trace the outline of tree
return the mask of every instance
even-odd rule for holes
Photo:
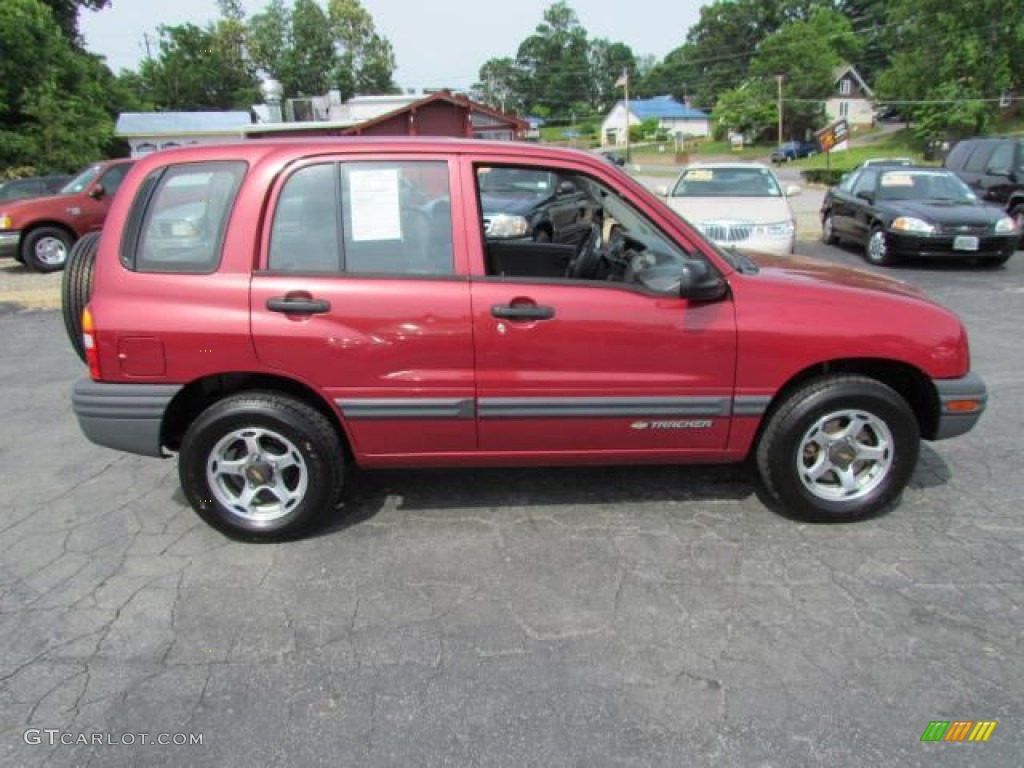
[[[0,5],[0,43],[4,49],[0,61],[0,166],[31,166],[38,170],[72,171],[105,155],[109,145],[113,124],[110,111],[120,91],[108,88],[114,78],[98,58],[83,53],[73,46],[56,22],[50,9],[37,0],[5,0]]]
[[[357,0],[328,0],[328,19],[340,60],[334,74],[337,85],[343,89],[343,95],[394,92],[398,89],[393,80],[395,61],[392,44],[377,32],[372,17]]]
[[[539,105],[559,114],[566,113],[573,102],[589,100],[590,86],[589,49],[586,32],[580,24],[577,15],[564,0],[560,0],[546,10],[534,33],[521,43],[517,52],[516,61],[524,76],[522,87],[524,99],[532,108]]]
[[[620,42],[613,42],[603,38],[591,40],[589,50],[589,64],[591,88],[589,101],[593,107],[603,111],[615,103],[618,97],[618,90],[615,83],[624,71],[632,78],[636,77],[637,62],[632,50],[628,45]]]
[[[807,21],[791,21],[760,43],[750,68],[750,75],[772,83],[777,73],[784,76],[784,133],[792,138],[802,138],[808,131],[820,127],[824,120],[824,102],[832,95],[835,69],[845,61],[855,60],[860,46],[848,20],[836,11],[818,8]]]
[[[484,103],[506,112],[518,113],[526,110],[526,104],[521,96],[523,75],[512,58],[491,58],[480,68],[478,81],[472,88],[475,98]]]
[[[720,93],[712,114],[713,123],[721,133],[736,132],[756,140],[766,134],[777,122],[777,99],[764,79],[754,79],[745,84]]]
[[[51,9],[54,18],[66,39],[77,46],[82,42],[78,29],[78,19],[79,13],[82,8],[94,11],[103,9],[111,4],[111,0],[40,0]]]
[[[1024,21],[1020,16],[1018,4],[1009,0],[983,0],[970,4],[948,0],[895,0],[889,10],[888,44],[894,52],[889,65],[879,78],[877,90],[882,101],[935,102],[908,106],[923,138],[947,134],[956,135],[979,132],[994,119],[999,98],[1007,91],[1024,87]],[[937,44],[941,40],[956,41],[947,45]]]

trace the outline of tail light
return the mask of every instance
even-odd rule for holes
[[[101,376],[96,339],[96,332],[93,317],[90,309],[87,306],[82,313],[82,326],[83,344],[86,362],[89,369],[90,377],[95,381],[101,381]]]

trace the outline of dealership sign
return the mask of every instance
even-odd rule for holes
[[[817,138],[822,151],[826,153],[838,150],[844,150],[848,148],[849,130],[849,126],[846,119],[841,119],[832,123],[816,133]]]

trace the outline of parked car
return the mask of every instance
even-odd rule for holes
[[[951,171],[929,167],[903,167],[869,166],[856,172],[826,193],[821,210],[823,238],[826,243],[850,241],[864,246],[866,260],[877,265],[890,265],[904,257],[917,256],[940,258],[973,257],[992,265],[1002,265],[1013,255],[1019,234],[1015,221],[998,208],[981,201]]]
[[[63,269],[68,254],[75,241],[83,235],[101,228],[116,192],[132,163],[130,160],[112,160],[89,166],[74,177],[55,195],[0,203],[0,258],[15,258],[35,272],[51,272]]]
[[[56,194],[63,188],[72,177],[67,175],[48,175],[50,176],[31,177],[0,182],[0,202]]]
[[[916,165],[915,161],[911,158],[903,157],[885,157],[881,158],[870,158],[861,162],[854,170],[866,167],[881,166],[887,166],[904,167]]]
[[[734,246],[739,250],[770,253],[780,255],[793,253],[796,239],[795,217],[787,198],[800,193],[800,187],[793,185],[783,188],[773,171],[763,164],[723,162],[693,164],[687,167],[670,187],[663,189],[669,206],[717,244],[724,247]]]
[[[486,234],[492,239],[529,238],[540,243],[579,244],[595,222],[599,206],[575,180],[554,170],[538,170],[508,167],[492,167],[479,174],[479,185]]]
[[[800,140],[786,142],[782,144],[771,153],[771,162],[777,164],[811,156],[820,152],[820,147],[816,141],[805,141]]]
[[[962,140],[954,146],[945,160],[944,166],[958,175],[981,199],[1000,205],[1013,217],[1022,233],[1021,247],[1024,247],[1024,136],[1009,137],[975,138]]]
[[[939,441],[971,430],[986,405],[986,385],[970,368],[967,335],[958,317],[901,282],[812,260],[744,255],[715,247],[651,193],[597,156],[522,143],[364,138],[209,145],[164,151],[141,158],[127,177],[103,231],[77,243],[64,276],[65,322],[90,374],[73,386],[72,405],[85,436],[101,446],[156,457],[175,451],[184,495],[203,520],[233,535],[253,539],[293,536],[336,509],[349,460],[363,467],[736,462],[752,457],[768,490],[786,513],[804,519],[850,522],[892,507],[915,470],[921,438]],[[497,171],[509,168],[570,183],[600,205],[600,218],[580,245],[489,237],[483,193]],[[202,210],[182,212],[184,189]],[[827,317],[856,317],[856,323],[821,323]],[[402,194],[407,182],[423,195]]]

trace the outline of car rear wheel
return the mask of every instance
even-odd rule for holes
[[[256,541],[288,539],[305,532],[319,517],[335,508],[343,485],[344,454],[338,434],[324,415],[299,400],[272,392],[248,392],[228,397],[211,405],[190,425],[180,445],[179,476],[187,500],[204,521],[234,538]]]
[[[72,247],[72,237],[64,230],[54,227],[40,227],[31,231],[22,239],[21,250],[22,261],[30,271],[45,273],[58,271],[64,268],[69,253]]]
[[[84,362],[85,358],[82,333],[82,313],[90,298],[99,233],[90,233],[79,239],[71,250],[62,278],[62,305],[63,319],[70,343],[78,357]]]
[[[884,230],[880,225],[876,224],[872,228],[867,242],[865,248],[865,255],[867,260],[871,263],[878,266],[888,266],[894,263],[889,246],[887,236]]]
[[[826,212],[823,217],[822,222],[822,238],[824,243],[830,245],[838,244],[839,239],[835,232],[833,219],[830,212]]]
[[[919,428],[915,416],[904,399],[891,388],[872,378],[841,374],[812,381],[788,396],[770,415],[757,448],[757,463],[764,485],[793,517],[812,522],[853,522],[885,511],[897,501],[916,467],[920,444]]]

